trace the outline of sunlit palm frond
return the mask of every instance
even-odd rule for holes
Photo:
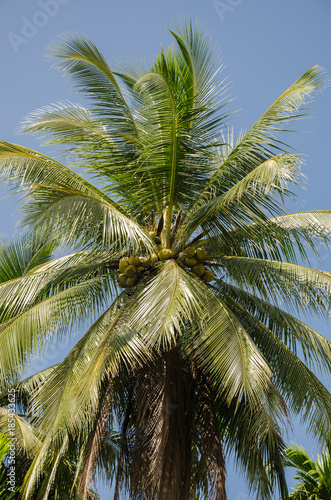
[[[91,142],[104,147],[110,147],[114,146],[114,142],[109,135],[105,126],[93,116],[93,114],[86,108],[79,104],[68,102],[60,102],[34,111],[25,118],[21,124],[20,128],[20,132],[38,134],[38,136],[45,136],[44,144],[70,144],[80,146],[86,145],[89,150]]]
[[[132,299],[125,299],[120,296],[111,307],[105,311],[59,365],[50,374],[46,382],[35,395],[33,399],[36,413],[39,406],[43,416],[40,424],[46,430],[48,425],[56,425],[62,432],[66,432],[69,422],[73,430],[81,425],[86,417],[86,407],[91,405],[95,410],[98,402],[98,393],[97,389],[106,375],[114,377],[118,372],[121,365],[135,361],[140,362],[148,356],[142,342],[135,336],[133,331],[126,325],[128,310]],[[122,325],[126,326],[126,331],[121,330]],[[66,405],[60,404],[62,400],[66,401]],[[65,427],[60,427],[65,423]]]
[[[40,253],[39,248],[31,259],[31,246],[16,262],[12,261],[12,266],[3,266],[2,271],[6,278],[13,274],[13,278],[0,284],[1,312],[0,319],[4,322],[24,312],[30,307],[39,302],[71,287],[95,278],[108,279],[111,287],[114,280],[114,271],[117,267],[121,254],[117,252],[79,252],[52,260],[46,259],[40,259]],[[14,241],[13,245],[15,249],[20,246]],[[12,243],[8,243],[8,247],[12,249]],[[4,258],[2,263],[7,264]],[[30,260],[26,262],[25,257]]]
[[[38,352],[46,347],[54,337],[63,338],[63,331],[76,331],[80,324],[84,324],[87,318],[95,315],[103,309],[106,300],[111,294],[107,284],[109,280],[108,276],[100,276],[86,281],[59,292],[55,295],[34,304],[26,310],[13,316],[0,325],[0,333],[1,343],[0,356],[2,369],[0,378],[12,376],[14,381],[18,373],[22,375],[26,362],[30,361],[34,351]]]
[[[176,52],[181,70],[183,86],[188,97],[189,103],[193,104],[207,115],[214,116],[210,112],[211,108],[221,107],[223,94],[228,89],[224,82],[219,82],[218,76],[222,69],[220,58],[216,49],[206,31],[201,26],[197,20],[194,27],[192,21],[188,26],[185,22],[178,26],[176,31],[169,30],[175,39],[177,44]],[[213,125],[216,129],[218,122],[216,119]]]
[[[264,324],[257,319],[243,307],[233,303],[232,307],[254,340],[255,343],[264,355],[270,366],[273,372],[274,382],[284,396],[290,409],[296,414],[300,414],[303,421],[308,423],[310,429],[322,440],[324,435],[319,432],[320,429],[329,429],[331,416],[331,395],[327,389],[310,369],[306,367],[304,363]]]
[[[160,265],[158,274],[147,283],[141,291],[137,290],[134,304],[130,310],[132,324],[142,337],[147,345],[165,349],[175,345],[180,337],[180,333],[186,321],[194,325],[194,329],[198,332],[194,347],[200,363],[211,373],[215,380],[230,399],[236,393],[247,392],[252,398],[257,397],[258,391],[263,389],[270,375],[268,367],[264,360],[259,354],[251,340],[238,320],[229,310],[225,304],[197,279],[186,272],[170,260]]]
[[[229,279],[234,281],[237,286],[260,296],[266,300],[270,300],[277,305],[285,305],[289,308],[298,311],[305,307],[306,311],[311,314],[315,314],[320,312],[326,314],[330,306],[330,296],[329,291],[331,283],[331,274],[325,271],[315,270],[307,267],[289,263],[262,259],[234,256],[221,256],[219,260],[223,267],[220,268],[221,272],[228,275]]]
[[[177,47],[164,52],[162,48],[159,58],[152,69],[140,75],[133,87],[145,98],[145,102],[137,108],[140,128],[145,132],[140,137],[140,146],[144,168],[163,181],[161,185],[157,187],[159,195],[163,194],[164,200],[167,207],[167,239],[168,243],[172,218],[178,206],[188,206],[197,196],[210,176],[213,162],[212,145],[220,127],[222,126],[227,114],[220,115],[219,110],[224,104],[225,86],[217,82],[216,75],[212,71],[213,51],[210,43],[205,34],[196,29],[183,27],[182,32],[175,33],[171,31],[177,42]],[[192,177],[190,172],[194,172],[194,182]]]
[[[17,451],[22,450],[29,456],[32,457],[41,444],[40,437],[34,427],[16,413],[5,408],[0,407],[0,430],[3,434],[7,435],[9,439],[14,439],[16,444]],[[11,424],[9,428],[9,423]]]
[[[204,203],[192,213],[189,223],[183,230],[190,235],[199,227],[203,228],[207,233],[211,230],[214,234],[228,228],[241,229],[243,221],[265,221],[267,212],[272,213],[282,212],[282,207],[279,200],[280,195],[288,194],[288,183],[298,184],[298,172],[297,168],[298,160],[295,156],[284,153],[255,163],[251,170],[226,191],[217,196],[213,192],[213,197]],[[185,240],[189,236],[183,236]]]
[[[268,324],[269,329],[284,343],[285,343],[294,354],[300,353],[303,358],[306,365],[310,368],[321,369],[322,367],[328,370],[330,369],[331,355],[331,342],[302,321],[276,306],[229,283],[219,283],[217,287],[221,296],[229,304],[236,302],[249,314],[251,314],[264,325]]]
[[[58,449],[64,438],[69,434],[73,437],[79,434],[85,421],[89,420],[91,413],[96,411],[98,407],[100,385],[106,376],[115,376],[122,363],[130,363],[134,360],[142,360],[145,356],[145,350],[141,342],[129,331],[125,334],[120,329],[122,318],[127,312],[129,299],[122,306],[120,298],[99,318],[61,363],[50,372],[48,377],[33,395],[33,407],[37,420],[37,426],[43,434],[47,435],[32,464],[26,477],[24,495],[28,498],[53,449]]]
[[[2,176],[20,191],[29,196],[29,202],[25,206],[25,224],[34,227],[41,227],[55,235],[57,240],[74,242],[79,241],[105,247],[109,247],[116,242],[118,246],[131,244],[133,248],[139,248],[141,240],[146,248],[152,249],[152,245],[144,230],[135,222],[129,218],[121,207],[83,178],[58,162],[38,153],[12,144],[1,142],[0,149],[0,161]]]
[[[331,233],[331,213],[327,211],[311,211],[309,212],[300,212],[273,217],[262,221],[249,224],[245,224],[229,230],[223,227],[219,234],[207,238],[207,245],[213,255],[245,255],[249,257],[264,258],[275,260],[297,263],[297,251],[303,260],[310,262],[308,253],[310,249],[318,258],[318,251],[315,244],[325,244],[330,241]]]
[[[0,283],[3,283],[12,280],[32,271],[37,267],[46,263],[50,260],[55,246],[44,241],[43,238],[37,235],[26,235],[19,240],[3,240],[0,244]]]
[[[81,168],[102,183],[103,192],[121,198],[132,212],[135,204],[138,212],[143,210],[147,202],[146,196],[150,187],[145,185],[149,178],[146,173],[138,171],[137,166],[139,151],[135,145],[131,151],[125,145],[119,144],[110,135],[105,125],[98,120],[90,111],[79,104],[75,104],[68,102],[61,102],[54,105],[39,109],[26,117],[20,129],[23,133],[33,133],[47,137],[44,144],[52,144],[63,145],[66,158],[71,160],[73,165]],[[156,203],[152,195],[151,203]]]
[[[58,69],[65,74],[73,78],[76,85],[77,90],[86,93],[88,97],[94,101],[97,113],[102,116],[103,121],[107,123],[107,126],[111,132],[112,136],[116,136],[119,140],[124,139],[128,142],[134,142],[136,138],[137,134],[136,126],[129,107],[113,73],[102,55],[92,41],[85,37],[78,35],[64,35],[59,35],[59,40],[50,45],[48,53],[50,57],[54,57],[59,61],[57,65]]]
[[[323,77],[323,69],[317,66],[309,70],[275,101],[251,128],[238,142],[227,158],[218,165],[215,172],[200,195],[195,201],[187,214],[186,240],[198,226],[198,216],[193,224],[190,218],[203,211],[202,207],[212,201],[216,196],[220,196],[225,193],[245,177],[260,164],[272,158],[276,152],[284,152],[284,145],[275,139],[277,133],[284,130],[284,123],[302,116],[304,112],[299,112],[299,108],[311,98],[311,94],[322,89],[325,84]],[[208,211],[202,215],[207,219]]]

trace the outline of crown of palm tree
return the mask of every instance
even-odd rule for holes
[[[330,308],[331,274],[300,265],[296,257],[307,259],[306,248],[316,250],[316,242],[329,243],[331,235],[331,211],[286,213],[285,200],[294,196],[290,188],[300,182],[300,160],[277,137],[289,121],[303,116],[302,106],[324,85],[321,68],[315,67],[306,72],[235,142],[225,126],[228,116],[225,84],[219,80],[218,60],[206,34],[197,26],[185,25],[172,34],[176,45],[158,56],[153,67],[126,67],[114,73],[90,39],[76,35],[62,36],[50,49],[61,71],[73,79],[76,89],[89,97],[90,107],[63,102],[37,110],[25,119],[21,130],[43,136],[46,144],[58,144],[71,162],[72,169],[49,157],[14,144],[0,142],[0,166],[2,174],[25,199],[23,224],[28,230],[27,241],[3,246],[0,254],[1,380],[4,390],[13,383],[30,411],[30,423],[39,445],[22,485],[23,498],[48,498],[70,456],[75,456],[75,477],[67,487],[78,498],[87,498],[90,481],[97,469],[116,482],[115,497],[128,490],[132,498],[185,499],[198,497],[226,499],[224,449],[232,453],[261,498],[268,498],[271,488],[263,465],[267,460],[285,498],[287,490],[281,461],[283,424],[288,421],[288,409],[309,424],[316,423],[318,428],[330,428],[331,395],[311,370],[316,366],[331,370],[330,342],[293,315],[302,311],[327,314]],[[54,339],[80,332],[83,325],[89,328],[61,363],[16,384],[33,355]],[[71,249],[65,257],[54,257],[54,249],[61,245]]]
[[[316,460],[308,454],[308,452],[301,446],[292,445],[284,450],[284,458],[283,462],[285,467],[296,468],[296,474],[294,478],[298,481],[293,493],[288,497],[294,500],[321,500],[330,498],[331,492],[331,469],[330,446],[330,438],[326,440],[326,448],[318,455]]]

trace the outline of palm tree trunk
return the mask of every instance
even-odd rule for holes
[[[226,475],[224,454],[219,430],[219,426],[215,412],[213,392],[210,382],[204,375],[200,373],[198,382],[199,392],[199,399],[198,401],[199,409],[197,417],[205,435],[205,458],[209,463],[209,469],[212,473],[213,481],[213,485],[210,500],[227,500],[225,485],[226,483]]]
[[[189,430],[186,426],[185,395],[183,375],[182,357],[177,347],[163,353],[164,363],[164,376],[165,374],[162,412],[161,445],[159,452],[160,465],[162,469],[158,490],[158,498],[161,500],[186,500],[189,496],[183,496],[183,484],[186,470],[190,478],[190,473],[187,468],[191,461],[190,452],[190,434]]]
[[[192,448],[197,445],[194,429],[198,428],[198,433],[203,434],[202,447],[199,451],[204,465],[209,471],[209,479],[212,495],[209,500],[226,500],[225,483],[225,466],[222,446],[214,406],[213,392],[207,378],[195,369],[194,363],[186,364],[182,356],[181,348],[176,346],[160,354],[156,361],[138,369],[134,376],[135,383],[133,393],[135,403],[129,412],[135,423],[134,447],[131,465],[131,498],[144,498],[150,500],[190,500],[195,494],[196,482],[193,469]]]
[[[192,470],[192,428],[194,416],[194,409],[196,402],[196,382],[194,370],[190,370],[188,373],[188,380],[186,380],[186,386],[187,390],[185,396],[186,396],[185,403],[185,422],[184,431],[185,435],[184,464],[183,478],[182,493],[182,498],[187,499],[191,498],[190,494],[192,486],[191,482]]]

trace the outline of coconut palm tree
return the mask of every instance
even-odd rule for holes
[[[1,383],[6,388],[14,384],[26,405],[27,417],[41,442],[23,481],[22,499],[33,498],[42,483],[41,498],[47,499],[62,462],[75,453],[75,477],[66,483],[71,495],[84,500],[95,473],[102,472],[113,481],[117,500],[126,492],[133,498],[155,499],[226,498],[224,452],[232,453],[260,499],[270,496],[270,482],[263,466],[267,460],[284,498],[287,491],[281,457],[285,446],[281,437],[290,412],[301,415],[303,422],[329,430],[331,414],[331,395],[312,371],[315,366],[331,369],[331,343],[293,315],[300,312],[327,313],[330,309],[331,273],[308,268],[307,247],[316,251],[316,244],[331,241],[331,211],[286,213],[285,200],[294,196],[290,188],[300,182],[299,159],[275,136],[286,127],[286,122],[304,114],[301,108],[323,85],[322,69],[311,68],[277,99],[249,130],[235,141],[226,126],[228,115],[227,87],[219,78],[219,60],[206,34],[198,26],[184,25],[172,33],[176,46],[160,53],[154,65],[137,68],[130,64],[114,73],[90,39],[76,35],[62,36],[49,50],[57,59],[59,68],[89,100],[90,108],[64,101],[38,110],[27,117],[21,131],[42,135],[46,144],[56,145],[65,155],[71,168],[54,159],[16,144],[0,142],[0,168],[3,176],[24,199],[22,226],[48,245],[62,248],[62,254],[0,284],[1,323],[0,342]],[[60,363],[19,383],[27,363],[50,343],[78,334],[78,342]]]
[[[308,454],[306,450],[301,446],[292,445],[284,450],[284,466],[289,467],[296,468],[296,472],[295,479],[299,481],[297,485],[294,489],[294,492],[290,494],[289,498],[296,500],[328,500],[331,496],[331,468],[330,445],[330,440],[327,440],[327,446],[321,453],[316,460]]]

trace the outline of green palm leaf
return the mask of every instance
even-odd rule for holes
[[[280,308],[266,301],[239,288],[229,284],[221,283],[218,288],[221,297],[228,303],[233,305],[235,301],[241,305],[239,306],[264,324],[268,324],[269,329],[283,342],[287,345],[295,355],[300,350],[305,363],[310,368],[314,367],[319,369],[323,366],[326,370],[330,370],[331,342],[306,324]]]
[[[223,269],[236,284],[245,289],[261,295],[263,299],[270,299],[275,303],[287,303],[288,307],[296,311],[300,310],[304,306],[309,313],[325,312],[329,309],[330,303],[329,288],[331,284],[331,274],[325,271],[316,270],[290,263],[245,257],[231,256],[223,256],[219,259],[223,267]]]
[[[145,351],[142,344],[129,332],[124,336],[120,329],[121,318],[126,312],[125,303],[119,311],[117,301],[94,324],[63,361],[52,370],[44,383],[33,396],[34,411],[38,417],[38,428],[47,436],[37,454],[30,468],[25,480],[24,493],[28,498],[50,455],[57,449],[59,450],[63,441],[69,434],[76,437],[85,421],[98,406],[98,389],[103,378],[109,374],[113,377],[117,373],[121,363],[129,363],[143,355]],[[81,376],[84,372],[84,388],[81,387]]]
[[[70,241],[81,240],[87,244],[92,243],[108,247],[116,241],[119,246],[129,241],[138,249],[141,239],[147,248],[152,249],[152,244],[142,228],[128,217],[118,203],[114,202],[83,178],[63,165],[47,157],[21,147],[2,142],[0,146],[0,163],[3,176],[21,190],[23,186],[27,188],[32,199],[25,207],[25,224],[44,228],[55,233],[58,239]]]
[[[197,359],[212,375],[229,399],[238,393],[247,392],[253,399],[258,397],[259,391],[266,387],[270,374],[268,366],[259,354],[251,340],[238,320],[228,309],[226,305],[213,294],[198,280],[184,271],[171,260],[162,265],[157,276],[148,283],[140,294],[138,289],[134,305],[130,311],[132,323],[149,345],[165,348],[175,344],[179,333],[187,321],[195,325],[194,329],[198,332],[192,348],[197,351]],[[207,299],[208,308],[204,307]]]
[[[39,447],[41,443],[40,438],[35,428],[30,424],[26,420],[15,413],[11,412],[9,413],[8,409],[0,407],[0,428],[2,433],[15,440],[17,446],[17,450],[22,449],[29,456],[33,456],[36,451]],[[12,429],[13,435],[8,436],[8,420],[12,421],[14,418],[14,424]]]
[[[316,460],[308,455],[307,451],[301,446],[297,446],[292,443],[292,447],[288,447],[285,451],[283,461],[286,467],[296,468],[296,473],[295,478],[298,482],[290,496],[291,499],[305,500],[303,499],[311,500],[328,498],[330,494],[331,488],[330,473],[331,469],[330,456],[327,450],[323,450],[320,456],[318,456]]]
[[[331,223],[331,213],[328,211],[313,211],[309,212],[301,212],[277,216],[262,221],[249,224],[245,224],[234,229],[226,230],[224,227],[220,233],[208,239],[208,246],[212,249],[213,253],[228,255],[235,252],[243,254],[249,257],[264,258],[270,258],[273,260],[285,260],[288,262],[297,263],[296,249],[299,251],[301,258],[309,261],[307,253],[307,246],[318,256],[316,247],[316,243],[328,243],[330,239]]]
[[[61,35],[58,42],[54,42],[49,48],[49,56],[56,57],[59,61],[57,66],[60,71],[73,78],[76,83],[76,88],[80,91],[86,92],[88,96],[96,101],[96,107],[107,121],[107,125],[112,128],[112,133],[124,132],[127,139],[135,137],[137,133],[135,123],[129,108],[113,73],[100,52],[90,39],[74,35],[70,36]]]
[[[282,149],[283,145],[275,140],[275,134],[284,129],[283,125],[286,121],[296,119],[303,115],[298,110],[310,97],[312,93],[322,89],[324,84],[322,76],[323,70],[317,66],[312,68],[301,77],[286,91],[276,101],[238,142],[234,149],[230,153],[217,167],[216,171],[201,194],[196,200],[188,213],[186,233],[185,240],[198,228],[200,224],[214,214],[214,208],[213,203],[209,204],[214,198],[226,192],[264,161],[270,160],[274,155],[272,151]],[[210,220],[211,228],[213,226]]]
[[[318,379],[290,349],[272,332],[261,322],[243,308],[237,304],[232,304],[232,308],[236,311],[239,317],[251,335],[254,341],[263,353],[277,379],[276,385],[285,397],[291,410],[296,414],[300,413],[304,422],[308,422],[309,428],[328,429],[331,413],[330,396],[329,392]]]

